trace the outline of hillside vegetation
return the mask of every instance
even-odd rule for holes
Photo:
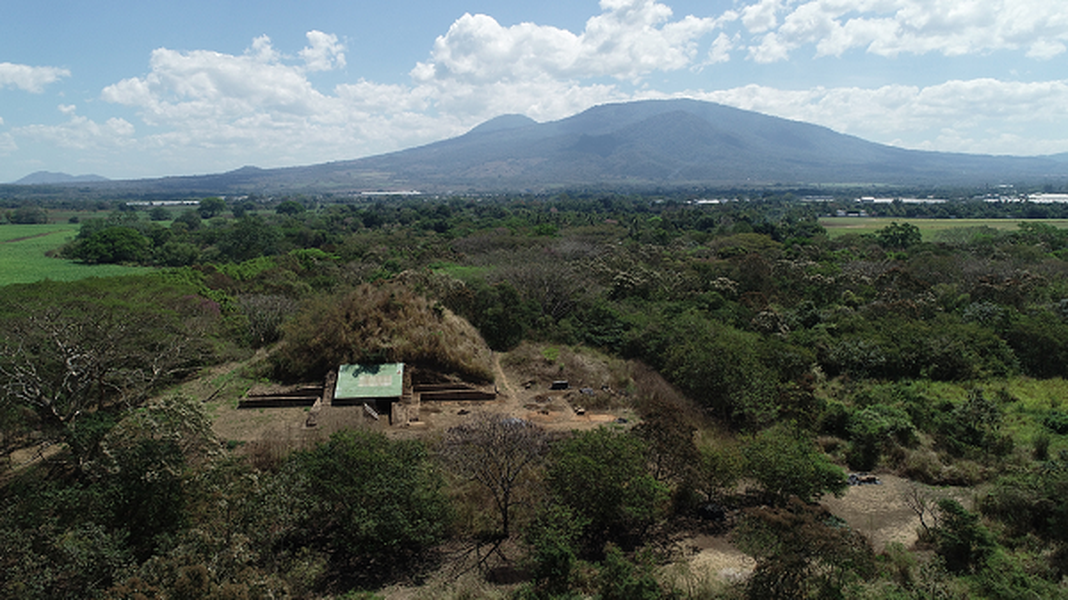
[[[1068,230],[1031,220],[1007,229],[975,225],[926,233],[904,219],[913,210],[939,211],[942,216],[1064,217],[1061,207],[960,202],[932,207],[885,206],[891,218],[869,232],[829,236],[817,217],[841,207],[773,198],[703,206],[641,197],[589,194],[572,197],[327,202],[292,197],[272,205],[214,199],[193,210],[147,215],[129,208],[85,221],[61,253],[86,265],[124,264],[152,268],[149,274],[8,285],[0,293],[0,432],[8,461],[0,490],[0,596],[16,598],[362,598],[439,578],[474,577],[471,587],[427,587],[427,596],[658,598],[1006,598],[1066,596],[1068,571]],[[208,401],[226,387],[318,382],[338,362],[400,361],[471,385],[493,381],[503,367],[532,379],[508,382],[515,389],[568,373],[597,374],[574,393],[595,408],[626,409],[628,418],[572,432],[546,429],[529,420],[464,409],[449,427],[382,430],[360,426],[323,439],[266,455],[212,434]],[[849,471],[902,477],[919,524],[916,544],[876,546],[820,503],[846,491]],[[680,537],[715,533],[751,561],[752,569],[734,580],[690,569]]]
[[[477,331],[466,320],[459,318],[440,304],[433,304],[404,285],[390,283],[381,285],[363,284],[349,292],[310,300],[284,327],[284,344],[271,356],[277,376],[285,380],[309,381],[320,380],[331,370],[341,364],[399,362],[458,376],[468,381],[483,382],[493,380],[488,348]]]

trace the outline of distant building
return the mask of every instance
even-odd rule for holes
[[[1039,194],[1035,194],[1029,195],[1027,199],[1031,202],[1036,203],[1068,203],[1068,194],[1058,193],[1041,193]]]
[[[393,191],[366,191],[360,192],[361,196],[414,196],[422,195],[422,192],[415,190],[397,190]]]
[[[124,203],[130,206],[197,206],[201,202],[198,200],[153,200],[151,201],[132,201]]]

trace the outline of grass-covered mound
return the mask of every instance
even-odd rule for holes
[[[466,320],[397,283],[364,284],[349,292],[317,298],[307,304],[285,327],[282,346],[271,356],[276,376],[285,380],[305,380],[322,378],[329,370],[341,364],[389,362],[402,362],[459,376],[469,381],[482,382],[492,380],[491,352],[477,330]]]

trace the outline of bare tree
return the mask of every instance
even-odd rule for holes
[[[280,339],[282,334],[282,324],[287,318],[296,313],[299,308],[299,304],[296,300],[283,295],[253,294],[239,295],[236,300],[237,307],[246,315],[249,325],[249,339],[257,347],[264,346]]]
[[[198,365],[207,349],[204,340],[194,332],[198,325],[196,315],[184,315],[187,323],[181,323],[178,316],[151,309],[130,310],[100,305],[88,309],[50,308],[35,311],[25,310],[24,316],[5,321],[5,333],[0,336],[0,403],[33,411],[43,429],[55,436],[63,436],[83,413],[116,406],[130,407],[139,403],[160,383]]]
[[[510,534],[510,517],[524,473],[543,458],[548,450],[548,439],[544,430],[528,421],[500,414],[478,413],[468,423],[449,429],[442,442],[441,455],[446,464],[456,473],[479,483],[490,492],[500,516],[503,536],[507,538]]]
[[[939,498],[929,487],[910,481],[902,494],[902,499],[905,505],[917,515],[925,536],[929,536],[932,527],[937,527],[938,513],[936,509]],[[932,524],[928,524],[928,519],[932,519]]]
[[[492,283],[507,281],[520,292],[521,297],[532,300],[537,304],[544,315],[555,320],[560,320],[572,312],[578,299],[585,291],[589,284],[581,268],[581,263],[555,248],[535,248],[505,255],[497,256],[501,263],[496,273],[489,278]]]

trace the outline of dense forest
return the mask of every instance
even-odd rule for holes
[[[1008,230],[979,224],[924,234],[910,223],[889,221],[872,233],[829,236],[817,217],[857,208],[852,201],[800,202],[790,193],[706,205],[676,199],[592,193],[543,197],[342,200],[295,198],[204,199],[196,209],[127,206],[80,215],[80,233],[57,254],[80,262],[155,265],[150,275],[7,286],[0,295],[0,420],[5,454],[33,445],[54,450],[28,465],[5,464],[0,489],[0,595],[12,598],[370,598],[397,581],[416,585],[463,547],[507,557],[517,577],[506,586],[455,591],[454,597],[577,598],[1068,598],[1068,231],[1033,219]],[[475,413],[465,425],[419,438],[357,428],[335,434],[317,445],[263,457],[214,435],[203,401],[181,392],[180,384],[227,363],[248,381],[315,382],[339,362],[400,361],[474,382],[493,380],[482,347],[514,359],[589,351],[624,364],[620,399],[639,419],[584,431],[551,434],[528,422]],[[890,473],[915,483],[909,503],[923,523],[916,545],[877,548],[819,502],[846,491],[848,472]],[[730,582],[673,570],[669,540],[681,530],[715,531],[756,561],[751,575]],[[1040,219],[1068,217],[1065,206],[975,201],[865,206],[869,214],[898,218]],[[6,220],[48,218],[44,208],[12,207]]]

